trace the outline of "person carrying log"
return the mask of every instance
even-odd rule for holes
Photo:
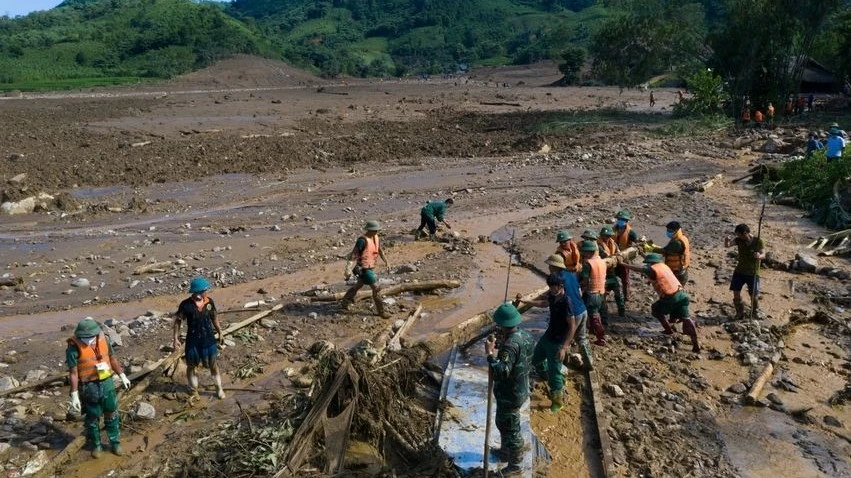
[[[498,327],[497,337],[491,336],[484,342],[489,370],[494,382],[493,394],[496,401],[495,424],[500,433],[501,448],[492,450],[500,459],[509,464],[501,470],[502,476],[520,476],[522,472],[521,464],[523,460],[524,442],[520,426],[520,409],[530,395],[529,373],[533,351],[533,337],[526,331],[517,327],[522,320],[522,316],[515,306],[509,302],[505,302],[494,311],[493,318]]]
[[[572,234],[567,230],[562,230],[557,233],[556,240],[558,246],[555,252],[563,258],[566,269],[571,272],[578,272],[581,268],[581,255],[577,245],[573,239]]]
[[[619,249],[622,251],[638,243],[640,239],[638,235],[631,227],[630,223],[633,218],[632,213],[626,209],[622,209],[616,213],[616,222],[614,227],[615,235],[615,241]],[[620,279],[623,290],[624,303],[629,300],[630,284],[630,277],[629,270],[619,264],[615,270]]]
[[[600,346],[606,346],[605,330],[602,321],[602,310],[605,306],[604,295],[607,266],[598,253],[598,246],[594,241],[586,240],[580,246],[583,261],[583,265],[580,274],[583,298],[590,320],[590,328],[596,338],[594,344]]]
[[[726,249],[735,245],[738,249],[738,261],[733,273],[729,290],[733,291],[733,301],[736,312],[736,321],[744,318],[745,307],[741,294],[743,287],[747,285],[754,309],[754,314],[758,312],[759,302],[760,279],[759,274],[760,270],[759,263],[766,257],[765,244],[763,240],[752,235],[749,226],[745,224],[738,224],[734,230],[734,237],[726,236],[724,243]]]
[[[392,317],[389,313],[385,311],[384,304],[380,296],[380,288],[375,270],[378,257],[382,259],[386,268],[390,267],[380,243],[379,232],[381,228],[378,220],[367,220],[364,227],[364,234],[358,238],[345,268],[344,277],[347,282],[353,275],[357,277],[357,282],[346,293],[341,302],[342,310],[348,310],[354,302],[357,292],[365,285],[371,286],[372,294],[377,314],[384,319]]]
[[[645,251],[662,254],[665,260],[665,264],[673,271],[677,279],[684,288],[688,281],[688,269],[690,265],[690,242],[683,232],[681,225],[678,221],[671,221],[666,226],[666,235],[669,239],[668,244],[663,247],[657,247],[651,243],[649,248],[645,248]]]
[[[664,259],[659,253],[648,253],[645,257],[643,267],[624,263],[629,269],[640,273],[648,278],[660,298],[651,305],[651,313],[653,317],[657,318],[662,326],[666,335],[672,335],[676,332],[672,325],[682,321],[683,327],[683,333],[691,338],[694,353],[699,353],[700,349],[695,322],[690,316],[689,307],[690,299],[669,267],[664,263]]]
[[[622,292],[621,283],[614,266],[606,270],[605,290],[606,294],[602,300],[607,301],[608,292],[613,292],[615,302],[617,307],[618,315],[621,319],[625,317],[625,301]],[[603,259],[619,254],[619,248],[614,238],[614,232],[611,226],[603,226],[600,231],[597,243],[600,257]],[[602,309],[603,314],[602,319],[604,327],[609,326],[608,307],[604,306]]]
[[[583,330],[586,325],[587,313],[579,295],[579,287],[574,274],[566,271],[560,255],[553,254],[546,260],[551,272],[547,279],[548,291],[535,299],[527,301],[522,300],[521,294],[517,294],[515,304],[520,305],[524,303],[536,307],[543,308],[548,307],[550,312],[547,328],[535,346],[531,361],[532,366],[540,378],[546,376],[549,388],[550,409],[553,414],[557,412],[564,406],[564,376],[562,372],[562,365],[575,336],[579,342],[584,341],[584,351],[589,347],[587,336],[584,330],[577,334],[580,326]],[[571,277],[575,287],[569,296],[565,288],[565,284]]]
[[[191,280],[189,286],[190,296],[180,303],[174,316],[173,339],[173,346],[176,351],[179,347],[181,323],[185,320],[187,324],[186,340],[184,346],[184,353],[187,369],[186,374],[190,392],[189,402],[199,399],[199,380],[196,369],[200,366],[209,369],[216,385],[218,398],[223,400],[226,396],[222,384],[222,379],[217,362],[218,346],[224,343],[224,338],[217,314],[217,310],[214,301],[207,295],[212,286],[204,277],[198,276]],[[218,333],[218,342],[215,338]]]
[[[92,457],[99,458],[102,454],[100,419],[102,415],[112,452],[120,457],[123,453],[120,443],[118,405],[114,380],[116,373],[124,388],[129,390],[131,383],[126,376],[120,363],[113,351],[112,345],[107,339],[100,325],[93,318],[87,317],[78,323],[72,336],[67,340],[66,361],[69,372],[70,394],[70,409],[78,414],[83,410],[85,432],[90,443]]]
[[[424,228],[428,228],[430,239],[434,240],[436,234],[437,222],[442,222],[449,230],[451,227],[445,220],[445,215],[448,207],[454,204],[454,199],[450,197],[443,201],[430,201],[420,210],[421,222],[415,233],[415,238],[419,239],[423,233]]]

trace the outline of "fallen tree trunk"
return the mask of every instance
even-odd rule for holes
[[[429,281],[425,281],[399,284],[386,287],[381,290],[381,296],[388,296],[397,295],[404,292],[418,292],[429,291],[440,288],[457,288],[461,286],[461,282],[457,280],[433,280]],[[311,302],[330,302],[342,300],[345,295],[345,291],[311,298]],[[370,297],[372,293],[369,289],[362,289],[356,295],[354,300],[356,301]]]
[[[624,260],[628,262],[632,260],[639,255],[639,246],[632,246],[620,252],[618,255],[624,258]],[[606,263],[607,268],[612,268],[617,266],[617,260],[616,256],[611,256],[602,260]]]
[[[11,395],[50,384],[54,382],[62,381],[63,383],[68,375],[68,372],[61,372],[48,376],[47,378],[11,389],[0,392],[0,397]]]
[[[754,382],[745,398],[745,403],[748,405],[754,405],[759,401],[759,397],[765,385],[772,375],[774,368],[774,364],[779,360],[781,356],[780,352],[776,352],[765,366],[759,376]]]
[[[723,174],[719,173],[708,180],[701,183],[697,185],[697,191],[704,192],[713,186],[717,182],[723,179]]]

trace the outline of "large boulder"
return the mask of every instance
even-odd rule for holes
[[[18,381],[14,378],[10,376],[0,375],[0,392],[10,390],[16,388],[20,385]]]

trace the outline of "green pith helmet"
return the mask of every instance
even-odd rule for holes
[[[364,226],[364,230],[367,231],[380,231],[381,229],[380,223],[376,220],[367,220]]]
[[[621,219],[626,220],[628,221],[633,219],[633,215],[629,210],[625,209],[622,209],[617,212],[616,217],[617,219]]]
[[[600,231],[600,236],[614,236],[614,232],[612,228],[613,227],[606,225],[608,226],[603,226]]]
[[[98,323],[90,317],[87,317],[79,322],[75,330],[75,336],[79,338],[83,338],[92,337],[98,335],[102,330]]]
[[[562,230],[557,233],[556,240],[556,242],[560,243],[566,241],[567,241],[573,238],[571,233],[567,230]]]
[[[589,228],[584,230],[581,236],[583,239],[590,240],[594,240],[598,239],[598,235],[596,231],[592,229]]]
[[[598,251],[598,247],[596,243],[593,241],[587,240],[582,242],[580,246],[580,251],[585,252],[596,252]]]
[[[655,253],[650,253],[645,256],[645,257],[643,262],[649,264],[661,263],[665,260],[664,259],[661,254]]]
[[[199,276],[191,279],[189,290],[190,294],[198,294],[207,290],[211,289],[210,283],[203,277]]]
[[[493,314],[493,319],[500,327],[515,327],[521,322],[522,318],[521,314],[513,304],[509,302],[505,302],[496,309]]]
[[[566,269],[563,257],[559,254],[551,254],[545,262],[547,265],[555,267],[561,269]]]

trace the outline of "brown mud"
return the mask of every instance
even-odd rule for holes
[[[742,174],[759,157],[749,150],[730,148],[736,133],[677,136],[658,134],[656,114],[645,122],[590,117],[551,132],[537,127],[601,108],[665,114],[676,97],[676,91],[656,91],[657,107],[649,111],[645,92],[604,88],[548,88],[559,75],[552,65],[484,71],[457,81],[349,81],[328,83],[267,60],[239,58],[166,84],[0,100],[0,177],[5,199],[16,200],[42,192],[69,198],[33,214],[0,217],[0,273],[23,279],[21,286],[0,288],[0,374],[18,380],[62,371],[67,327],[85,316],[120,321],[124,345],[115,349],[125,365],[139,368],[166,355],[171,341],[170,317],[193,275],[204,274],[216,284],[211,294],[220,310],[240,310],[247,302],[284,303],[280,313],[235,335],[220,355],[228,398],[219,402],[208,387],[199,403],[187,405],[183,369],[155,382],[142,397],[158,411],[153,420],[127,418],[122,437],[129,454],[93,461],[82,451],[61,472],[62,476],[163,476],[178,474],[202,449],[197,440],[268,417],[286,405],[293,414],[307,405],[290,401],[310,390],[318,361],[308,350],[318,340],[330,340],[341,350],[374,338],[391,324],[376,317],[370,300],[359,302],[351,313],[341,313],[335,303],[311,303],[303,292],[315,289],[344,290],[343,265],[365,218],[379,218],[392,272],[379,271],[384,283],[447,278],[462,280],[462,288],[396,297],[388,307],[396,320],[423,303],[424,314],[410,333],[410,342],[449,330],[465,319],[497,305],[504,297],[509,239],[524,261],[539,265],[554,248],[557,229],[600,228],[623,206],[635,213],[634,229],[663,244],[665,222],[680,219],[694,247],[689,289],[704,353],[691,355],[687,341],[672,341],[648,315],[653,291],[635,276],[627,318],[613,321],[610,346],[594,349],[602,386],[619,385],[625,396],[602,395],[617,476],[849,476],[851,414],[846,405],[830,406],[827,400],[849,381],[848,334],[813,322],[798,327],[787,337],[778,368],[800,386],[796,393],[767,385],[784,407],[744,408],[730,386],[750,383],[762,364],[744,365],[728,327],[733,312],[727,285],[735,262],[721,246],[737,222],[757,225],[760,201],[749,187],[725,181]],[[0,441],[12,444],[0,457],[7,474],[19,473],[41,448],[53,457],[82,427],[65,419],[67,387],[56,387],[0,398],[3,426]],[[549,476],[601,476],[589,405],[581,400],[583,383],[575,373],[568,379],[568,407],[553,417],[541,388],[532,397],[532,425],[553,456]],[[787,324],[793,309],[821,309],[846,322],[847,310],[813,304],[817,295],[849,296],[848,284],[823,276],[765,270],[762,328]],[[774,256],[783,262],[824,231],[793,208],[769,205],[761,232]],[[460,237],[442,242],[414,242],[411,234],[425,200],[455,197],[447,219]],[[543,283],[532,271],[512,266],[509,295],[538,289]],[[400,477],[423,474],[407,454],[375,468]],[[681,186],[722,172],[726,179],[704,193],[684,192]],[[363,422],[355,444],[365,456],[381,446]],[[412,429],[409,438],[425,436],[429,420],[399,423]],[[156,262],[169,262],[163,271],[134,275],[134,269]],[[424,397],[436,386],[419,370],[420,392]],[[844,258],[819,258],[824,265],[849,268]],[[222,314],[222,321],[234,324],[252,312]],[[809,407],[809,421],[792,412]],[[24,181],[7,182],[23,172]]]

